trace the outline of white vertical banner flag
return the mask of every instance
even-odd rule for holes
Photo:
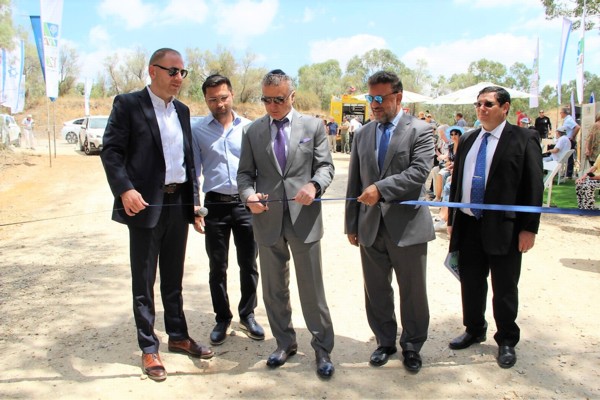
[[[5,61],[6,57],[6,51],[3,47],[0,50],[0,106],[4,101],[4,86],[6,74],[6,65]]]
[[[41,6],[41,19],[43,42],[45,68],[46,90],[46,94],[51,100],[55,100],[58,96],[58,90],[60,74],[59,55],[59,45],[61,26],[63,4],[63,0],[40,0]]]
[[[569,19],[563,18],[562,32],[558,67],[559,67],[558,74],[558,85],[557,87],[558,103],[559,107],[561,104],[562,78],[566,49],[571,29],[572,23]]]
[[[575,105],[574,94],[572,90],[571,92],[570,101],[571,115],[576,122],[576,112]]]
[[[585,26],[585,0],[583,10],[581,24],[581,35],[580,39],[578,43],[577,51],[576,70],[576,80],[577,98],[579,104],[583,104],[584,100],[584,48]]]
[[[19,93],[21,86],[21,81],[23,77],[24,57],[24,41],[19,39],[14,39],[13,44],[13,49],[4,51],[3,62],[3,94],[2,105],[11,108],[11,113],[13,114],[17,113],[22,106],[19,105],[20,98]]]
[[[537,108],[539,105],[539,97],[538,99],[539,91],[539,36],[537,42],[534,58],[532,70],[533,70],[531,79],[530,88],[530,92],[531,96],[529,99],[529,108]]]
[[[90,106],[89,102],[91,93],[92,85],[92,80],[88,78],[85,80],[84,91],[84,100],[85,116],[89,116],[90,114]]]

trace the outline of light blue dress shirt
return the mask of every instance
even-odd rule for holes
[[[234,119],[231,127],[226,131],[222,124],[211,115],[204,117],[192,119],[192,130],[194,161],[197,176],[200,184],[200,177],[203,176],[202,192],[206,193],[211,191],[227,195],[238,195],[238,189],[236,177],[239,165],[243,128],[252,122],[248,119],[241,117],[233,112]]]

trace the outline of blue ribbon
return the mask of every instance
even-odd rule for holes
[[[569,208],[543,207],[535,206],[513,205],[485,204],[460,203],[456,202],[434,202],[422,200],[401,201],[400,204],[409,205],[443,206],[451,208],[473,208],[485,210],[522,212],[533,213],[564,214],[578,215],[583,216],[600,216],[600,210],[589,210]]]

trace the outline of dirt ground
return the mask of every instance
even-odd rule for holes
[[[492,338],[495,328],[488,301],[489,340],[462,351],[451,351],[447,341],[462,332],[459,283],[443,266],[448,240],[443,232],[429,245],[428,288],[431,316],[429,338],[422,351],[424,365],[419,375],[408,374],[397,355],[381,369],[369,366],[368,359],[376,344],[366,321],[358,249],[350,246],[343,232],[343,202],[327,201],[323,207],[326,224],[323,257],[325,285],[337,339],[332,356],[337,372],[329,382],[316,377],[314,356],[292,281],[294,324],[298,331],[299,353],[280,369],[268,369],[264,362],[275,346],[261,300],[256,311],[258,321],[266,328],[266,341],[256,343],[240,332],[234,319],[231,335],[223,345],[212,347],[217,356],[207,362],[168,352],[157,283],[157,332],[163,343],[161,354],[169,375],[164,383],[155,383],[142,375],[131,307],[127,228],[110,220],[111,196],[98,156],[85,156],[66,143],[58,142],[58,156],[50,160],[44,139],[39,137],[37,151],[15,149],[0,153],[0,365],[0,399],[32,399],[253,398],[332,399],[433,398],[514,399],[537,398],[600,398],[600,320],[597,306],[600,300],[600,253],[597,249],[600,219],[545,214],[535,248],[525,255],[520,287],[521,302],[519,320],[523,337],[517,348],[518,362],[512,369],[501,370],[494,361],[497,348]],[[205,344],[215,321],[208,288],[208,266],[203,237],[190,229],[184,285],[184,303],[191,336]],[[344,197],[348,156],[335,154],[336,176],[325,197]],[[239,302],[239,278],[232,264],[229,283],[232,304]]]

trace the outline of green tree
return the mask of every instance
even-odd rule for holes
[[[59,62],[60,67],[59,74],[59,96],[62,96],[73,91],[75,87],[80,70],[78,63],[79,56],[74,48],[67,44],[63,44],[60,49]]]
[[[360,92],[366,91],[368,78],[376,72],[382,70],[394,72],[400,77],[409,76],[411,72],[399,59],[392,51],[385,49],[374,49],[367,51],[362,57],[354,56],[348,63],[346,69],[346,75],[354,82],[353,86]]]
[[[11,6],[11,0],[0,0],[0,48],[7,48],[12,49],[13,45],[13,41],[12,40],[15,35],[15,30],[13,24]]]
[[[546,19],[550,20],[559,17],[568,17],[574,20],[573,21],[572,30],[578,30],[581,24],[581,17],[583,13],[583,8],[584,0],[572,0],[568,1],[556,0],[540,0],[545,9]],[[597,25],[598,19],[600,16],[600,0],[585,0],[586,4],[586,13],[585,30],[592,30]]]
[[[345,90],[340,84],[340,80],[342,76],[342,71],[337,60],[329,60],[325,62],[302,66],[298,71],[298,90],[307,93],[314,93],[320,101],[318,107],[328,110],[330,101],[332,95],[339,95]]]

